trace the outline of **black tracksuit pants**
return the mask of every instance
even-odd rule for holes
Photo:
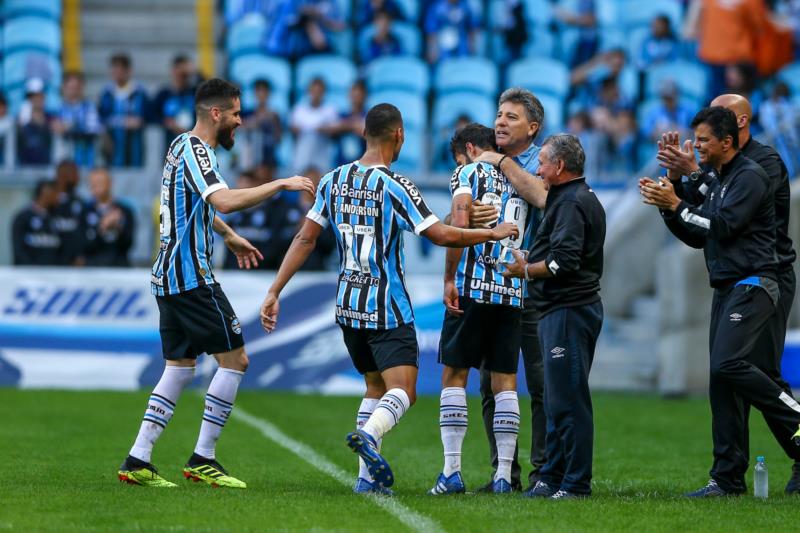
[[[792,443],[792,437],[800,426],[800,407],[785,388],[789,386],[780,378],[780,361],[776,354],[780,319],[785,311],[775,309],[784,305],[789,309],[791,300],[774,302],[771,292],[777,296],[777,284],[769,279],[763,287],[741,285],[715,290],[712,305],[710,336],[710,379],[709,392],[712,415],[712,430],[714,461],[710,474],[723,490],[730,493],[746,493],[745,476],[748,463],[747,412],[751,404],[761,411],[778,442],[792,459],[800,461],[800,447]]]
[[[539,323],[539,335],[544,364],[545,390],[544,404],[547,428],[546,445],[546,462],[540,471],[541,480],[552,487],[578,494],[590,494],[593,456],[593,412],[588,380],[597,341],[603,322],[603,303],[599,301],[595,303],[557,309],[542,316]]]
[[[528,483],[531,484],[538,480],[539,470],[545,462],[545,436],[546,432],[544,408],[543,389],[544,378],[542,357],[540,349],[538,333],[539,314],[530,299],[526,299],[521,317],[522,325],[521,346],[527,390],[530,396],[532,420],[532,441],[530,455],[530,462],[533,468],[528,477]],[[495,405],[491,384],[491,376],[489,371],[482,368],[480,374],[480,386],[483,420],[490,446],[490,459],[494,471],[496,471],[498,462],[496,444],[493,431],[493,420]],[[521,468],[518,459],[518,447],[516,448],[512,465],[512,485],[520,486]]]

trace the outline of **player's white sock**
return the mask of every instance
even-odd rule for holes
[[[464,388],[458,387],[447,387],[442,390],[440,398],[440,430],[444,453],[444,462],[443,473],[446,477],[461,470],[461,454],[463,441],[467,430],[468,418],[466,392]]]
[[[363,430],[377,441],[383,437],[390,429],[396,425],[410,406],[410,401],[405,391],[399,388],[395,388],[387,391],[380,400],[378,404],[370,417],[364,425]]]
[[[520,418],[517,391],[504,391],[495,395],[495,411],[493,421],[493,430],[497,447],[498,461],[498,466],[494,480],[503,479],[510,482],[511,476],[511,468],[519,430]]]
[[[190,384],[194,376],[195,367],[185,367],[166,365],[160,379],[149,398],[144,418],[134,444],[130,451],[130,455],[146,462],[150,463],[153,446],[163,431],[173,415],[176,403],[185,387]]]
[[[360,405],[357,416],[357,429],[362,429],[378,404],[380,399],[367,398],[363,398]],[[371,482],[373,481],[365,462],[359,456],[359,470],[358,477],[365,479]],[[381,439],[377,439],[377,445],[379,451],[380,449]]]
[[[209,386],[205,399],[205,409],[198,439],[194,452],[205,458],[214,459],[216,443],[225,424],[232,410],[238,387],[245,372],[219,367]]]

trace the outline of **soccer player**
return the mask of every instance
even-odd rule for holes
[[[159,308],[162,349],[166,364],[162,377],[151,394],[140,429],[133,446],[118,472],[119,479],[130,484],[159,487],[175,487],[172,483],[161,477],[150,461],[153,446],[170,420],[182,391],[193,380],[197,357],[204,352],[215,355],[219,367],[208,388],[200,431],[196,446],[183,471],[186,478],[222,487],[247,488],[245,483],[229,475],[216,459],[216,443],[232,409],[239,384],[248,365],[240,323],[212,273],[213,230],[222,236],[228,249],[238,257],[240,267],[251,268],[262,256],[249,242],[239,236],[215,215],[217,210],[228,213],[254,206],[282,190],[303,190],[314,193],[313,183],[306,178],[297,176],[246,189],[230,190],[219,171],[215,150],[219,145],[228,150],[234,145],[234,130],[241,125],[239,88],[223,79],[210,79],[198,88],[195,98],[197,121],[193,129],[177,137],[169,148],[162,177],[160,205],[160,249],[151,272],[151,287]]]
[[[386,494],[395,480],[390,467],[379,451],[381,439],[396,424],[414,402],[418,363],[418,348],[410,299],[404,280],[403,231],[412,231],[441,246],[462,247],[518,235],[518,228],[512,224],[501,224],[492,229],[460,229],[439,222],[412,181],[391,171],[389,167],[398,157],[405,138],[401,112],[391,104],[379,104],[369,110],[365,120],[366,151],[360,159],[332,170],[320,182],[315,201],[284,259],[262,305],[261,318],[265,330],[272,331],[276,327],[280,293],[311,252],[322,230],[330,224],[336,237],[341,262],[335,313],[354,366],[365,377],[366,393],[358,410],[356,431],[347,435],[346,442],[362,459],[354,489],[358,493],[376,492]]]
[[[444,452],[444,468],[429,493],[433,495],[465,492],[465,487],[461,473],[461,450],[467,427],[467,402],[465,389],[470,368],[490,370],[495,403],[493,431],[497,447],[498,465],[493,481],[493,493],[507,493],[512,491],[511,472],[520,421],[516,384],[516,376],[521,338],[522,279],[503,277],[495,265],[501,260],[503,250],[519,248],[529,217],[534,214],[526,201],[519,196],[502,173],[492,164],[474,161],[484,150],[496,150],[494,130],[473,122],[457,132],[451,142],[451,149],[457,162],[464,163],[455,170],[450,186],[453,197],[451,213],[452,224],[457,227],[468,227],[470,206],[474,199],[498,207],[501,221],[514,223],[520,229],[520,236],[514,239],[487,242],[464,249],[448,248],[445,270],[444,301],[447,311],[441,333],[439,362],[444,364],[440,405],[440,429]]]

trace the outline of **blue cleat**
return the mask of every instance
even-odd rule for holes
[[[498,494],[506,494],[514,492],[512,486],[510,482],[502,478],[493,481],[492,488],[493,493]]]
[[[685,494],[685,497],[694,498],[708,498],[728,496],[729,494],[719,487],[717,483],[714,479],[710,479],[707,485],[693,492]]]
[[[388,488],[379,486],[364,478],[358,477],[353,488],[353,492],[357,494],[367,494],[372,493],[387,496],[392,496],[394,495],[392,490]]]
[[[376,444],[372,437],[362,430],[357,430],[346,435],[346,442],[348,446],[364,460],[367,466],[368,470],[374,481],[373,485],[378,487],[385,488],[391,487],[394,482],[394,477],[391,469],[388,463],[381,455],[378,451]]]
[[[439,474],[435,486],[428,491],[429,495],[459,494],[465,492],[465,486],[460,472],[455,472],[447,477],[442,473]]]

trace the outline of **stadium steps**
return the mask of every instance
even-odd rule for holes
[[[635,298],[631,304],[631,318],[605,317],[603,330],[600,336],[590,376],[590,383],[593,389],[641,391],[652,391],[656,387],[659,367],[657,338],[659,319],[658,302],[655,296],[643,295]]]
[[[134,78],[143,83],[151,90],[169,82],[172,57],[179,53],[185,53],[195,57],[197,45],[195,0],[139,0],[130,3],[112,2],[105,0],[83,0],[81,4],[81,22],[83,66],[87,79],[87,94],[95,98],[108,79],[108,59],[113,53],[121,51],[127,53],[132,57]]]

